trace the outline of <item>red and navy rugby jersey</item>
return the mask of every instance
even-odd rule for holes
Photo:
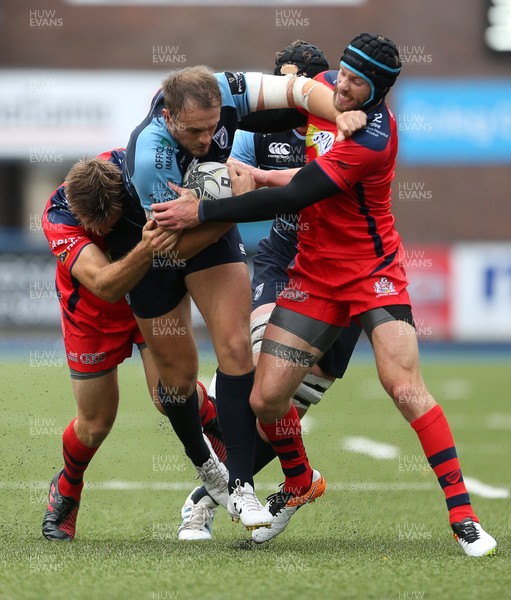
[[[383,100],[378,106],[368,113],[368,125],[350,138],[339,143],[334,142],[337,131],[335,124],[310,115],[306,141],[307,162],[313,160],[340,189],[340,193],[303,209],[300,214],[299,241],[302,247],[313,248],[316,253],[327,257],[360,258],[364,259],[383,256],[395,251],[401,240],[394,226],[394,218],[391,212],[391,183],[393,179],[398,144],[395,118]],[[336,72],[329,71],[316,77],[326,77],[325,83],[332,85],[331,78],[335,83]]]
[[[81,252],[89,244],[95,244],[108,256],[107,245],[103,236],[91,233],[81,226],[69,208],[65,190],[65,182],[55,190],[47,201],[42,219],[42,226],[52,252],[57,259],[56,278],[56,289],[60,302],[63,316],[79,327],[82,322],[101,331],[107,332],[125,330],[128,321],[133,321],[132,312],[124,298],[115,303],[104,301],[93,294],[72,275],[72,268]],[[113,163],[121,169],[124,158],[124,149],[116,149],[97,156]]]

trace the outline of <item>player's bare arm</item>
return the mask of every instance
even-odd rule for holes
[[[212,244],[218,241],[227,231],[233,227],[233,223],[208,223],[189,231],[184,232],[173,250],[176,259],[188,260]],[[156,217],[157,213],[152,215]],[[165,227],[159,226],[163,229]]]
[[[233,158],[229,158],[227,162],[228,166],[232,165],[249,172],[255,183],[255,188],[266,187],[278,187],[284,185],[286,185],[299,170],[299,168],[287,169],[264,170],[247,164]],[[236,195],[250,191],[252,189],[245,189],[234,194]]]
[[[81,252],[71,270],[73,276],[90,291],[103,300],[110,302],[116,302],[120,299],[136,285],[144,275],[151,264],[154,252],[163,252],[172,250],[180,236],[178,232],[168,232],[158,228],[156,222],[151,220],[144,226],[142,239],[132,251],[123,258],[114,262],[109,262],[107,257],[99,247],[94,244],[88,244]]]
[[[333,105],[333,91],[328,87],[320,82],[304,77],[292,77],[284,78],[279,76],[255,74],[246,74],[247,83],[251,92],[250,96],[255,99],[251,106],[252,111],[277,108],[302,108],[315,115],[333,122],[340,113]]]

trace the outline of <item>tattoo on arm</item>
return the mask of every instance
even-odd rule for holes
[[[311,353],[276,342],[272,340],[263,339],[260,351],[269,354],[286,361],[305,367],[309,368],[313,366],[318,358]]]

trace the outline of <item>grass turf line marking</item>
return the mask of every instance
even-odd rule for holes
[[[381,460],[391,460],[399,457],[399,448],[391,444],[378,442],[364,437],[355,436],[342,439],[342,448],[347,451],[366,455]]]
[[[86,488],[90,490],[111,491],[135,491],[139,490],[160,491],[190,491],[194,484],[185,482],[158,482],[124,481],[113,480],[104,482],[86,482]],[[432,483],[382,482],[328,482],[328,489],[334,491],[409,491],[434,489],[438,486]],[[28,483],[16,482],[0,482],[0,490],[48,489],[50,483],[42,480]],[[255,483],[258,490],[275,491],[278,487],[278,483],[267,482]]]
[[[502,499],[509,498],[509,490],[505,488],[499,488],[491,486],[473,478],[464,476],[463,478],[467,489],[469,493],[488,499]]]
[[[486,426],[490,429],[511,429],[511,413],[492,413],[487,416],[486,421]]]
[[[363,492],[384,491],[390,492],[411,491],[427,491],[437,489],[437,482],[424,483],[404,482],[374,482],[366,481],[356,482],[327,482],[327,490],[341,492],[352,491]],[[109,491],[190,491],[194,484],[186,482],[152,482],[112,480],[103,482],[87,482],[86,486],[88,490]],[[510,492],[508,488],[491,486],[471,477],[463,477],[469,493],[487,499],[506,499],[510,497]],[[47,490],[49,485],[48,481],[18,482],[0,481],[0,490]],[[266,482],[256,483],[257,490],[274,491],[278,488],[278,483]]]

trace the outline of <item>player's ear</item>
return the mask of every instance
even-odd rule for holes
[[[173,120],[168,109],[167,108],[163,108],[162,111],[162,115],[164,119],[167,126],[168,127],[172,125],[173,124]]]

